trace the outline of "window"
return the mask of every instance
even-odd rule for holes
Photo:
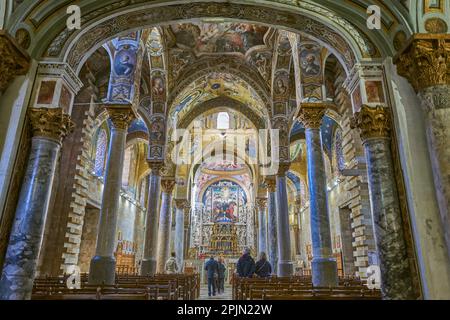
[[[103,176],[105,163],[106,154],[107,142],[107,136],[105,130],[102,129],[99,133],[97,137],[96,147],[96,151],[94,167],[94,171],[95,175],[99,176]]]
[[[127,187],[129,186],[129,182],[132,156],[132,147],[128,147],[125,151],[123,166],[122,181],[122,185],[123,187]]]
[[[230,128],[230,121],[229,114],[225,112],[220,112],[217,117],[217,129],[222,130],[226,130]]]

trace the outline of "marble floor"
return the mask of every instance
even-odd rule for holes
[[[230,286],[225,286],[224,291],[224,293],[220,294],[216,294],[216,296],[213,296],[209,297],[208,294],[208,289],[206,284],[202,284],[201,287],[199,300],[232,300],[232,287]]]

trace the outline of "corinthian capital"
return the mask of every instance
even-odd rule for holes
[[[184,210],[183,211],[187,208],[185,207],[189,207],[189,202],[185,199],[176,199],[174,200],[176,208],[180,210]]]
[[[176,184],[174,179],[172,178],[165,178],[161,180],[161,187],[163,192],[171,194]]]
[[[321,127],[323,117],[329,104],[321,103],[301,103],[301,108],[298,117],[300,121],[304,126],[306,128],[313,129],[317,129]]]
[[[63,113],[62,108],[31,108],[28,112],[29,117],[34,138],[35,137],[44,137],[50,139],[55,140],[61,143],[65,136],[73,130],[74,126],[73,122],[71,120],[69,115]]]
[[[269,176],[265,178],[264,183],[267,188],[269,193],[272,193],[276,191],[276,177],[274,176]]]
[[[267,205],[267,199],[265,198],[257,198],[256,200],[256,204],[258,208],[258,209],[262,211],[266,209]]]
[[[128,127],[135,118],[135,114],[130,105],[122,104],[109,104],[104,106],[108,113],[113,126],[117,129],[123,130],[127,130]]]
[[[0,30],[0,92],[2,92],[8,87],[9,83],[13,80],[15,76],[20,75],[24,75],[28,71],[30,58],[26,51],[21,48],[11,36],[7,34],[4,30]]]
[[[147,160],[147,162],[152,174],[155,175],[160,175],[161,173],[162,168],[164,167],[164,163],[160,161]]]
[[[396,57],[394,61],[397,66],[398,74],[407,78],[417,92],[431,86],[450,84],[450,35],[446,34],[415,34],[409,42],[408,46]]]
[[[374,108],[370,107],[366,105],[363,105],[360,111],[355,114],[351,121],[351,127],[359,129],[361,138],[364,144],[368,139],[381,138],[390,138],[391,126],[389,110],[382,106],[378,106]]]

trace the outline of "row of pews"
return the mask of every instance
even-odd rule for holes
[[[235,274],[232,279],[232,294],[233,300],[381,300],[381,290],[368,289],[366,285],[358,278],[346,277],[339,278],[339,283],[337,287],[313,287],[311,276],[278,277],[274,276],[269,278],[240,278]]]
[[[83,274],[80,278],[80,288],[72,289],[71,277],[67,275],[58,277],[40,277],[35,279],[32,294],[32,300],[193,300],[198,298],[200,294],[200,276],[197,274],[160,274],[153,276],[125,275],[116,275],[115,285],[90,285],[88,282],[88,274]]]

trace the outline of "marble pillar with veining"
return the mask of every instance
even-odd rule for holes
[[[293,264],[291,258],[291,243],[289,219],[288,199],[287,195],[286,174],[288,166],[282,166],[276,178],[276,201],[277,223],[278,249],[278,266],[277,275],[281,277],[288,277],[293,275]]]
[[[276,182],[275,178],[266,180],[268,188],[268,208],[267,231],[267,239],[268,259],[271,264],[273,273],[276,274],[278,269],[278,248],[277,225],[276,202]]]
[[[267,223],[266,219],[267,203],[267,199],[263,198],[258,198],[257,200],[258,218],[258,249],[259,253],[263,252],[267,254]]]
[[[175,202],[176,209],[175,220],[176,225],[175,226],[174,245],[176,257],[177,264],[179,272],[183,272],[184,258],[185,236],[185,217],[186,211],[188,207],[188,203],[187,200],[181,200],[177,199]]]
[[[390,134],[391,128],[389,110],[381,106],[374,108],[363,106],[352,121],[352,126],[360,129],[361,137],[365,148],[367,163],[369,190],[376,242],[379,259],[381,275],[381,288],[383,298],[399,300],[415,298],[414,293],[412,276],[408,257],[401,213],[390,145]]]
[[[43,239],[44,227],[49,204],[58,155],[60,150],[62,138],[70,131],[73,125],[68,116],[63,114],[62,109],[30,109],[29,116],[33,132],[30,153],[20,193],[14,221],[11,232],[0,282],[0,300],[19,300],[30,299],[32,291],[41,244]]]
[[[432,166],[435,186],[437,193],[438,203],[441,215],[442,224],[448,228],[444,228],[444,234],[447,245],[447,249],[450,257],[450,226],[450,197],[450,85],[439,85],[425,88],[419,93],[426,116],[426,126],[430,157]]]
[[[89,284],[106,284],[111,285],[115,283],[115,275],[116,261],[114,255],[116,240],[116,233],[119,211],[120,192],[122,184],[122,174],[127,132],[128,126],[134,117],[134,115],[130,107],[120,105],[107,107],[112,126],[105,173],[104,185],[97,238],[95,255],[90,261],[89,280]]]
[[[302,104],[302,108],[300,118],[305,127],[308,177],[308,183],[310,199],[310,216],[313,258],[311,263],[312,271],[312,281],[314,286],[326,287],[338,285],[337,263],[333,256],[328,205],[327,184],[327,180],[324,162],[320,128],[326,108],[322,103],[310,104]]]
[[[149,177],[149,186],[145,232],[144,247],[143,256],[140,273],[142,275],[153,275],[156,273],[157,255],[157,242],[159,214],[160,186],[161,181],[160,170],[163,165],[159,163],[149,163],[151,170]]]
[[[161,184],[162,191],[161,196],[161,202],[159,222],[158,236],[157,255],[157,264],[156,273],[159,274],[165,273],[165,264],[169,257],[170,243],[170,239],[172,219],[172,212],[171,208],[172,198],[172,192],[175,185],[175,180],[171,178],[167,179],[162,179]]]
[[[450,58],[450,34],[438,32],[432,32],[425,34],[414,34],[408,42],[407,46],[395,57],[398,74],[408,79],[421,101],[425,114],[425,119],[429,151],[433,173],[434,181],[447,248],[448,257],[450,254],[450,135],[450,66],[448,62]]]

